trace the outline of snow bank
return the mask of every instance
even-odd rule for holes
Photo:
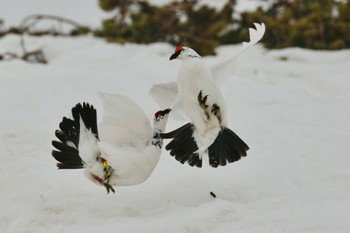
[[[81,171],[58,171],[55,166],[56,161],[51,157],[51,141],[62,116],[69,114],[71,108],[79,101],[88,101],[101,111],[102,105],[96,93],[100,91],[127,95],[138,103],[150,117],[158,108],[147,93],[152,84],[175,80],[179,63],[167,60],[174,49],[169,45],[157,43],[146,46],[130,44],[123,45],[107,44],[102,40],[86,37],[76,39],[43,37],[28,39],[30,46],[40,46],[48,57],[49,65],[30,64],[20,61],[0,62],[0,186],[0,231],[8,233],[73,232],[233,232],[318,232],[348,232],[350,228],[349,218],[350,204],[349,167],[350,113],[349,103],[350,73],[349,51],[319,52],[297,49],[267,51],[260,46],[255,46],[241,55],[238,75],[228,79],[222,89],[227,102],[230,127],[250,145],[248,156],[240,161],[219,169],[207,168],[198,169],[180,164],[164,150],[156,170],[147,181],[137,186],[117,188],[115,195],[107,195],[104,189],[88,181]],[[233,55],[241,46],[223,46],[218,49],[218,56],[205,58],[209,65]],[[0,51],[15,51],[19,44],[17,36],[8,36],[0,39]],[[179,123],[171,120],[169,129]],[[211,191],[217,194],[217,199],[210,196]]]

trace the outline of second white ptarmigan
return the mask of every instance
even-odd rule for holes
[[[52,141],[52,145],[56,148],[52,151],[52,156],[58,161],[57,166],[60,169],[72,169],[83,168],[87,178],[97,184],[106,187],[108,194],[110,191],[115,192],[113,186],[122,186],[139,184],[147,179],[151,174],[158,162],[161,154],[163,140],[159,135],[164,131],[170,110],[169,108],[155,113],[152,127],[148,119],[141,108],[130,99],[124,96],[116,94],[100,94],[104,107],[104,115],[101,124],[97,127],[97,113],[95,108],[91,105],[86,103],[78,104],[72,108],[72,118],[63,117],[56,134],[57,140]]]
[[[261,40],[265,32],[265,23],[257,24],[259,23],[254,23],[255,28],[249,28],[249,42],[243,42],[240,50],[227,60],[222,61],[215,65],[210,67],[210,69],[213,78],[218,86],[222,85],[228,78],[233,76],[237,71],[239,64],[239,59],[240,55],[244,53]],[[170,82],[157,84],[152,85],[149,93],[158,104],[162,108],[166,108],[174,103],[178,92],[177,87],[177,83],[174,81]],[[174,114],[171,115],[174,116]]]
[[[247,155],[246,151],[249,149],[248,145],[231,130],[228,127],[225,102],[221,92],[217,86],[211,72],[204,63],[200,55],[191,48],[178,46],[169,60],[178,59],[183,60],[178,73],[177,87],[178,91],[177,97],[172,107],[172,111],[178,112],[182,113],[189,118],[191,122],[169,133],[162,134],[163,138],[173,139],[166,147],[175,158],[182,163],[186,162],[192,166],[201,167],[203,159],[205,155],[209,155],[209,165],[213,167],[224,166],[228,163],[234,162]]]

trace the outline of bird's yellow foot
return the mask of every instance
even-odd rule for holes
[[[113,173],[113,169],[108,163],[105,159],[101,158],[100,159],[101,163],[102,162],[104,169],[103,168],[104,173],[104,177],[103,184],[105,187],[107,191],[107,194],[111,193],[110,192],[111,190],[114,194],[115,192],[115,191],[113,187],[109,184],[111,177]]]
[[[198,95],[198,102],[200,106],[204,111],[207,118],[208,120],[210,117],[208,109],[209,106],[206,103],[208,96],[209,95],[205,95],[203,98],[203,95],[202,90],[201,90]]]

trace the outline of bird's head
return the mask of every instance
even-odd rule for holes
[[[171,110],[171,109],[168,108],[168,109],[157,111],[154,115],[154,126],[156,130],[158,130],[163,131],[167,122],[169,114]]]
[[[191,48],[187,47],[177,46],[174,53],[171,55],[170,60],[176,59],[185,60],[191,58],[201,58],[201,57],[196,51]]]
[[[164,117],[168,116],[169,112],[170,114],[171,109],[169,107],[168,109],[162,110],[157,111],[154,115],[156,120],[158,121],[164,118]]]

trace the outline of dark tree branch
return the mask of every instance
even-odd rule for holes
[[[33,51],[28,51],[25,41],[25,34],[30,34],[32,29],[40,22],[44,20],[54,21],[59,23],[60,27],[57,34],[62,35],[68,35],[63,32],[62,24],[66,24],[71,26],[75,29],[83,28],[82,25],[70,19],[64,18],[59,16],[51,15],[41,15],[30,15],[24,18],[19,25],[20,39],[20,45],[23,53],[22,57],[12,53],[8,53],[0,54],[0,60],[6,60],[17,59],[19,58],[28,62],[47,64],[47,60],[42,50],[38,49]]]

